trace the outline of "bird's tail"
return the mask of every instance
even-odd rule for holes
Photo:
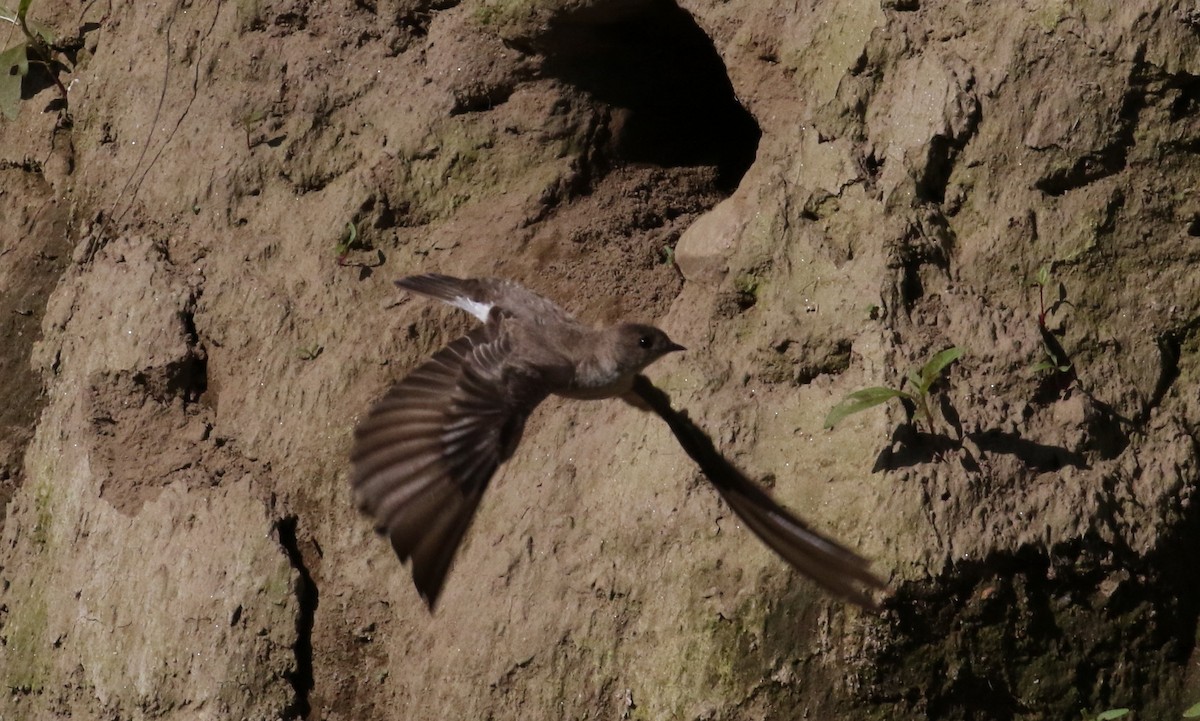
[[[395,285],[406,290],[449,303],[460,297],[470,297],[470,281],[450,276],[439,274],[424,274],[404,277],[394,281]]]
[[[397,286],[406,290],[447,303],[468,312],[482,322],[486,322],[493,303],[488,297],[488,293],[479,280],[458,278],[439,274],[425,274],[405,277],[394,281]]]

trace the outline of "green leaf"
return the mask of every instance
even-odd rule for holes
[[[1043,360],[1032,366],[1031,370],[1035,373],[1040,373],[1059,368],[1052,360]]]
[[[336,253],[340,256],[346,255],[353,247],[357,239],[357,230],[356,225],[352,222],[348,222],[345,238],[337,243],[335,247]]]
[[[903,397],[912,399],[912,396],[908,393],[885,387],[870,387],[849,394],[829,412],[824,424],[824,428],[831,428],[847,416],[886,402],[891,399]]]
[[[21,0],[15,12],[6,6],[0,4],[0,21],[5,21],[22,27],[24,31],[30,34],[29,40],[33,40],[35,36],[48,45],[54,43],[54,36],[53,31],[43,24],[27,18],[27,14],[32,0]]]
[[[1183,718],[1200,718],[1200,701],[1186,710],[1182,714]]]
[[[1096,716],[1096,721],[1112,721],[1115,719],[1121,718],[1130,713],[1130,709],[1126,708],[1117,708],[1104,711]]]
[[[28,73],[28,62],[25,43],[20,43],[0,53],[0,112],[9,120],[15,119],[18,113],[21,96],[21,88],[22,78]]]
[[[937,378],[943,369],[962,356],[964,352],[962,348],[956,347],[950,347],[936,354],[921,368],[919,391],[923,395]]]
[[[47,44],[52,44],[54,41],[54,33],[50,28],[38,22],[31,20],[26,20],[26,26],[29,31],[38,37]]]
[[[250,127],[260,122],[267,117],[267,113],[265,110],[261,109],[249,112],[243,117],[242,121],[243,125]]]
[[[1050,267],[1048,264],[1044,264],[1038,269],[1035,281],[1038,285],[1045,286],[1050,282]]]

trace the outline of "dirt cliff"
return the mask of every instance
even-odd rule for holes
[[[30,64],[15,118],[0,120],[0,495],[0,718],[245,719],[301,718],[1062,719],[1127,706],[1147,718],[1172,718],[1200,699],[1196,646],[1200,599],[1200,194],[1200,14],[1188,3],[759,2],[743,0],[413,0],[70,3],[34,0],[29,16],[55,32],[54,64]],[[548,401],[530,421],[520,451],[496,476],[432,617],[391,552],[355,511],[346,481],[351,428],[388,385],[470,325],[460,313],[400,295],[391,278],[428,271],[515,278],[596,323],[627,317],[658,323],[690,351],[655,364],[650,374],[735,462],[813,524],[871,557],[894,591],[877,618],[840,605],[791,571],[731,517],[659,420],[619,402]],[[966,351],[933,390],[934,425],[895,402],[822,428],[827,413],[848,391],[900,382],[933,353],[953,345]],[[22,39],[13,23],[0,23],[1,51]]]

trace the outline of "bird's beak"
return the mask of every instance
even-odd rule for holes
[[[666,351],[667,353],[674,352],[683,351],[687,350],[686,347],[672,341],[669,345]]]

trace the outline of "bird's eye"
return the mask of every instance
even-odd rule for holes
[[[639,347],[644,348],[650,348],[653,344],[653,340],[651,336],[647,335],[639,336],[638,343]]]

